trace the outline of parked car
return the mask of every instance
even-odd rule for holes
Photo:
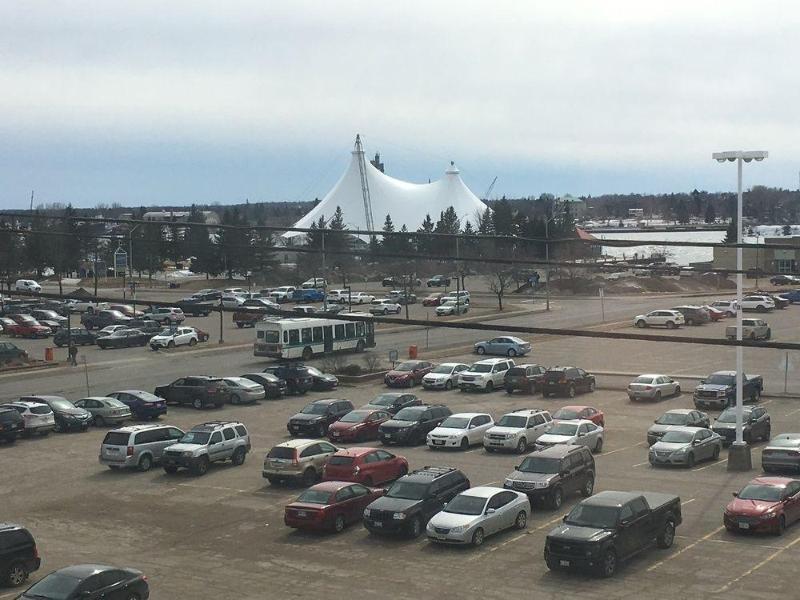
[[[70,342],[75,345],[91,345],[95,343],[96,337],[93,333],[84,328],[73,328],[69,330],[63,328],[54,334],[53,341],[57,347],[64,347]]]
[[[754,341],[757,340],[771,340],[771,328],[764,320],[755,318],[742,319],[742,339]],[[738,331],[738,326],[728,326],[725,330],[726,339],[733,340],[737,339]]]
[[[74,403],[76,407],[81,408],[89,412],[93,417],[92,421],[95,426],[118,425],[132,417],[131,409],[125,404],[114,398],[98,396],[94,396],[81,399]]]
[[[230,460],[233,465],[238,466],[243,465],[247,454],[251,449],[250,435],[242,422],[213,421],[195,426],[174,444],[165,448],[162,455],[162,465],[166,474],[174,474],[181,468],[187,468],[196,476],[204,475],[208,470],[210,463]]]
[[[441,405],[420,405],[405,408],[396,413],[392,419],[386,421],[379,426],[379,439],[384,444],[400,444],[413,445],[424,443],[428,433],[440,425],[448,417],[452,414],[448,407]]]
[[[289,302],[293,299],[293,295],[296,289],[294,286],[281,286],[274,289],[270,292],[269,299],[279,304]]]
[[[458,386],[458,381],[460,373],[468,369],[468,365],[461,363],[443,363],[436,366],[425,375],[422,379],[422,384],[425,389],[440,389],[449,390]]]
[[[540,449],[560,444],[577,445],[587,446],[592,452],[597,453],[601,452],[604,441],[604,428],[587,420],[555,421],[548,431],[538,437],[534,445]]]
[[[284,522],[287,526],[304,530],[341,532],[347,525],[361,521],[365,507],[384,494],[383,488],[370,488],[358,483],[350,483],[338,481],[328,481],[314,485],[301,493],[298,499],[286,506],[284,513]]]
[[[321,438],[326,437],[329,426],[354,408],[350,401],[339,399],[325,399],[315,401],[307,405],[299,412],[290,417],[286,427],[292,436],[309,435]]]
[[[556,394],[573,397],[579,392],[593,392],[595,389],[595,377],[582,369],[574,367],[562,367],[556,366],[548,369],[544,375],[542,385],[542,391],[544,398]]]
[[[725,313],[727,317],[735,317],[738,310],[738,304],[736,300],[718,300],[711,303],[710,306]]]
[[[185,319],[185,315],[181,309],[177,307],[156,307],[144,314],[141,318],[152,320],[165,325],[180,325]]]
[[[118,311],[110,310],[98,310],[100,311],[86,312],[81,317],[81,322],[87,330],[102,329],[110,325],[126,325],[130,322],[131,318]]]
[[[426,287],[449,287],[451,284],[451,279],[443,275],[436,275],[426,280]]]
[[[546,504],[556,510],[560,509],[564,499],[569,496],[577,493],[585,497],[591,496],[594,489],[596,469],[594,459],[590,450],[584,446],[556,445],[532,453],[525,457],[504,480],[504,487],[527,495],[531,503]]]
[[[771,439],[761,453],[762,469],[767,473],[775,471],[785,470],[800,471],[800,434],[796,433],[784,433],[776,436]]]
[[[699,385],[695,388],[693,396],[694,403],[697,408],[711,407],[721,409],[734,404],[736,396],[736,371],[717,371],[705,379],[700,381]],[[757,402],[760,398],[763,387],[763,378],[758,375],[751,375],[743,374],[743,398],[752,402]]]
[[[442,511],[433,516],[427,525],[426,532],[429,541],[436,543],[453,544],[467,544],[477,547],[482,545],[486,537],[510,528],[521,530],[526,528],[531,509],[530,503],[526,495],[515,491],[489,486],[479,486],[463,491],[444,506]]]
[[[0,317],[0,332],[6,334],[10,334],[10,329],[16,324],[13,320],[8,317],[2,316],[4,317]]]
[[[791,302],[790,298],[783,293],[774,293],[769,291],[761,290],[755,290],[750,294],[755,295],[764,296],[772,300],[774,304],[775,309],[785,309]]]
[[[17,411],[23,419],[24,427],[21,433],[22,437],[28,437],[34,434],[45,436],[55,429],[55,416],[53,411],[48,405],[37,402],[32,402],[23,400],[8,403],[1,405],[5,408],[11,408]]]
[[[512,367],[505,372],[504,381],[504,385],[506,392],[510,394],[517,390],[521,390],[531,395],[541,388],[546,370],[543,366],[535,364],[520,364]]]
[[[335,375],[328,373],[324,373],[315,367],[311,366],[301,366],[313,380],[312,390],[317,391],[330,391],[336,389],[338,386],[338,379]]]
[[[9,443],[13,443],[19,436],[23,435],[25,428],[25,421],[20,412],[13,407],[5,405],[0,405],[0,441]]]
[[[11,337],[18,337],[34,339],[37,338],[47,338],[53,333],[51,328],[41,324],[35,319],[28,315],[14,314],[11,319],[15,321],[15,324],[9,327],[7,331]]]
[[[103,599],[122,598],[147,600],[149,596],[149,585],[146,576],[140,571],[135,569],[93,564],[83,564],[66,567],[50,573],[27,589],[18,599],[23,600],[72,600],[80,598]]]
[[[55,310],[39,309],[33,309],[30,314],[33,317],[40,322],[45,321],[52,321],[58,324],[59,328],[66,325],[68,320],[66,317],[59,314]]]
[[[107,394],[107,396],[118,400],[129,407],[134,418],[141,420],[152,419],[157,419],[159,416],[167,413],[167,405],[166,400],[148,392],[141,390],[121,390]]]
[[[775,303],[771,297],[763,295],[752,295],[743,297],[741,304],[741,309],[744,311],[748,311],[767,312],[775,309]]]
[[[22,396],[19,401],[28,402],[36,402],[47,405],[52,409],[55,421],[55,426],[54,431],[61,432],[66,432],[75,430],[86,431],[93,420],[92,414],[85,409],[76,407],[73,403],[61,396],[38,395]]]
[[[442,423],[427,434],[426,443],[431,450],[450,448],[458,448],[462,450],[468,450],[471,445],[482,445],[484,435],[494,425],[494,421],[490,415],[485,413],[459,413],[448,416]]]
[[[703,305],[702,308],[707,311],[712,322],[715,322],[727,317],[728,316],[726,312],[715,307],[708,305]]]
[[[221,299],[221,302],[224,309],[230,310],[234,310],[242,306],[246,299],[242,296],[237,294],[224,294]]]
[[[323,481],[349,481],[371,486],[388,482],[403,476],[408,472],[408,462],[404,457],[398,456],[379,448],[359,447],[341,449],[328,459],[323,468]]]
[[[723,444],[722,438],[716,433],[705,428],[687,427],[674,427],[667,431],[649,448],[648,457],[651,466],[666,465],[684,465],[691,469],[699,460],[718,460]]]
[[[363,525],[372,534],[404,535],[416,539],[424,530],[431,517],[438,512],[459,493],[470,488],[470,481],[460,470],[448,467],[426,467],[414,471],[394,482],[387,490],[385,494],[367,506],[363,513]]]
[[[409,360],[402,362],[386,373],[384,377],[384,383],[389,387],[412,387],[422,382],[423,377],[431,372],[435,366],[432,362],[417,360]]]
[[[17,279],[14,287],[15,291],[21,292],[40,293],[42,290],[41,286],[36,281],[32,280],[22,279]]]
[[[329,457],[336,453],[340,449],[326,441],[305,439],[293,439],[274,446],[265,456],[261,475],[272,484],[278,484],[288,480],[301,482],[304,486],[309,486],[321,478],[323,468]]]
[[[651,425],[647,431],[646,437],[648,445],[652,445],[662,438],[665,433],[669,431],[677,428],[681,429],[686,427],[703,428],[710,428],[710,418],[706,413],[693,409],[672,409],[667,411],[655,420],[653,425]]]
[[[508,370],[515,366],[514,360],[510,359],[494,358],[496,359],[485,359],[472,364],[468,369],[461,372],[459,376],[458,384],[461,391],[467,391],[478,390],[487,392],[491,392],[504,386],[505,380],[505,376]]]
[[[348,441],[359,443],[364,441],[377,439],[379,426],[390,419],[391,415],[385,410],[356,409],[349,412],[333,423],[328,428],[328,437],[331,441],[336,443]]]
[[[388,293],[388,298],[396,302],[401,305],[409,305],[417,303],[417,296],[409,291],[399,290],[393,290]]]
[[[299,303],[304,302],[323,302],[325,299],[325,291],[321,289],[305,288],[297,289],[292,293],[292,300]]]
[[[163,424],[148,424],[144,425],[132,425],[119,428],[107,432],[101,444],[99,456],[99,462],[113,470],[122,468],[149,471],[155,464],[160,464],[164,449],[178,442],[186,434],[183,430],[174,426]]]
[[[173,328],[169,327],[163,329],[161,332],[149,338],[149,344],[152,350],[157,350],[160,348],[166,348],[170,349],[175,347],[184,345],[193,346],[197,344],[199,340],[197,332],[192,327],[181,327]]]
[[[422,300],[422,305],[428,307],[430,306],[435,307],[439,306],[441,304],[441,300],[446,294],[442,292],[438,292],[429,295]]]
[[[520,409],[506,414],[497,421],[494,426],[488,429],[484,436],[483,445],[487,452],[493,452],[497,450],[511,450],[522,454],[553,426],[553,421],[549,411],[537,409]]]
[[[176,303],[176,307],[179,308],[187,315],[198,317],[206,317],[213,311],[218,308],[219,304],[218,299],[207,297],[204,295],[196,294],[182,299]]]
[[[108,308],[112,310],[117,310],[128,316],[132,318],[140,318],[144,315],[144,311],[135,309],[132,305],[126,304],[110,304]]]
[[[551,415],[555,421],[574,420],[588,420],[599,426],[604,427],[604,413],[600,410],[591,406],[573,405],[569,405],[561,408]]]
[[[350,294],[350,290],[344,289],[335,289],[333,290],[329,290],[326,297],[326,303],[347,303]]]
[[[263,386],[250,379],[242,377],[223,377],[220,382],[227,390],[229,402],[234,405],[254,403],[265,398],[265,390]]]
[[[190,404],[196,409],[203,409],[212,405],[220,409],[229,399],[229,393],[222,383],[221,378],[208,376],[191,376],[178,379],[169,384],[156,387],[154,392],[155,396],[162,398],[168,403],[185,404]]]
[[[800,284],[800,278],[790,275],[777,275],[770,278],[770,283],[775,286],[790,285]]]
[[[136,347],[142,347],[147,345],[151,336],[136,329],[123,329],[114,332],[107,336],[99,337],[96,340],[96,344],[100,349],[106,349]]]
[[[633,492],[603,491],[580,502],[564,517],[564,521],[547,535],[544,553],[546,565],[551,570],[574,568],[591,571],[602,577],[611,577],[616,573],[619,563],[653,545],[663,549],[670,548],[674,542],[676,529],[682,522],[681,499],[674,495],[650,492]]]
[[[511,336],[493,338],[488,341],[484,341],[474,344],[474,349],[475,353],[482,355],[486,354],[512,357],[523,356],[531,351],[531,344],[517,337]]]
[[[445,296],[443,296],[441,300],[441,305],[452,300],[463,304],[466,302],[468,304],[471,296],[470,292],[466,290],[461,290],[459,291],[453,291],[447,292]]]
[[[232,318],[234,323],[240,328],[247,326],[255,326],[255,323],[263,319],[266,314],[277,314],[278,311],[282,310],[280,306],[270,300],[262,298],[245,300],[237,311],[233,313]]]
[[[651,399],[659,402],[663,397],[673,396],[678,396],[681,394],[680,383],[667,376],[662,374],[642,374],[634,379],[627,387],[627,393],[631,401],[643,399]]]
[[[327,287],[327,283],[326,279],[319,277],[316,277],[308,279],[301,284],[301,288],[306,289],[323,289]]]
[[[392,416],[404,408],[412,406],[418,406],[422,404],[421,400],[414,394],[390,392],[380,394],[374,398],[366,405],[361,408],[365,410],[371,409],[376,410],[385,410]]]
[[[707,311],[700,306],[690,305],[676,306],[672,310],[677,311],[683,314],[686,325],[699,325],[710,322],[711,318]]]
[[[385,298],[383,299],[374,300],[368,309],[371,314],[376,315],[387,315],[391,313],[400,314],[402,306],[393,299]]]
[[[443,301],[440,305],[435,308],[435,316],[453,316],[468,313],[470,305],[468,299],[463,299],[458,302],[452,300]]]
[[[375,296],[360,291],[358,292],[352,292],[349,298],[344,300],[348,302],[354,304],[370,304],[375,300]]]
[[[679,327],[685,323],[684,315],[680,311],[674,310],[655,310],[648,313],[636,316],[633,321],[635,326],[639,328],[643,328],[655,326],[664,326],[668,329],[673,329]]]
[[[769,442],[771,431],[771,419],[765,408],[761,406],[744,406],[742,419],[743,425],[743,438],[748,444],[761,439]],[[732,407],[724,410],[712,424],[711,429],[722,437],[726,445],[736,440],[736,409]]]
[[[28,359],[28,353],[11,342],[0,342],[0,362],[4,362],[23,361]]]
[[[18,587],[26,582],[30,574],[40,569],[41,561],[35,539],[27,528],[18,524],[5,522],[0,524],[0,584],[12,587]]]
[[[108,325],[95,333],[95,339],[102,337],[108,336],[115,332],[129,329],[128,325]]]
[[[281,363],[267,366],[262,373],[269,373],[286,382],[288,393],[302,395],[314,388],[314,379],[308,372],[304,365],[300,363]]]
[[[287,393],[287,382],[270,373],[247,373],[240,376],[254,382],[262,386],[265,393],[265,398],[270,399],[279,398],[283,396]]]
[[[723,517],[723,524],[728,531],[754,533],[767,532],[779,535],[783,534],[785,528],[800,518],[800,480],[782,477],[759,477],[752,480],[740,490],[734,493],[734,499],[726,506]]]

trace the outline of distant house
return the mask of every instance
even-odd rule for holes
[[[143,220],[158,222],[187,222],[192,212],[188,211],[150,211],[143,214]],[[220,222],[219,215],[213,211],[201,211],[205,218],[205,223],[212,225],[218,225]]]
[[[743,248],[742,258],[743,269],[747,271],[759,270],[763,272],[775,272],[789,274],[795,274],[800,273],[800,236],[762,238],[765,245],[785,245],[787,248]],[[729,270],[736,269],[736,248],[719,246],[714,248],[713,269],[718,270]]]

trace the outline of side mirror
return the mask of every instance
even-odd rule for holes
[[[627,520],[623,520],[618,523],[618,528],[623,529],[627,527],[630,523],[631,522]]]
[[[563,521],[561,522],[566,522],[567,518],[568,515],[564,514],[566,515],[563,515],[561,520]]]
[[[485,512],[486,515],[490,515],[495,513],[497,511],[493,508],[488,508]]]
[[[739,492],[732,492],[732,496],[736,498],[738,498],[739,494]]]
[[[705,379],[701,379],[699,383],[701,384],[701,385],[706,383],[706,380]]]
[[[515,471],[519,471],[521,467],[521,464],[518,464],[513,467]]]

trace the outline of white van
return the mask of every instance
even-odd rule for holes
[[[462,303],[465,299],[469,302],[470,296],[470,292],[465,290],[457,291],[452,291],[448,293],[441,299],[440,304],[444,303],[451,300],[455,302],[457,299]]]
[[[20,279],[15,282],[15,290],[25,292],[40,293],[42,290],[41,286],[34,280]]]

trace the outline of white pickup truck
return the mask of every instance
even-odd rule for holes
[[[744,340],[767,340],[771,339],[771,330],[768,324],[763,319],[748,318],[742,319],[742,327],[743,331],[742,336]],[[735,340],[737,335],[737,326],[734,325],[726,327],[726,337],[730,340]]]

